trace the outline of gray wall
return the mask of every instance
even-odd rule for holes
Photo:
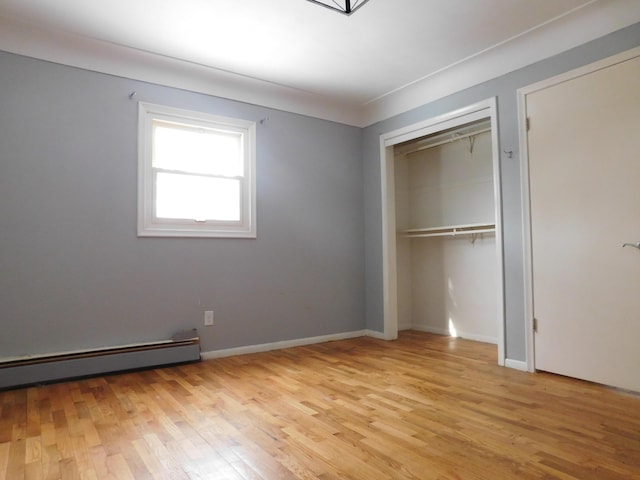
[[[199,94],[81,70],[0,52],[0,357],[67,350],[169,338],[177,330],[195,327],[200,331],[204,351],[358,330],[365,328],[361,138],[361,129]],[[257,169],[257,240],[136,238],[137,104],[127,97],[135,89],[138,100],[254,120],[269,119],[258,126]],[[215,310],[215,327],[203,328],[203,311]]]
[[[522,87],[640,45],[640,23],[629,27],[554,57],[423,106],[366,128],[364,132],[363,145],[365,212],[366,300],[367,329],[383,331],[382,274],[382,247],[380,167],[379,135],[491,97],[497,97],[498,105],[500,148],[501,152],[502,198],[505,283],[506,349],[506,358],[525,361],[525,335],[522,214],[520,179],[520,159],[518,144],[516,90]],[[513,159],[507,158],[502,151],[514,151]]]
[[[517,88],[640,45],[640,23],[573,50],[362,129],[204,95],[76,69],[0,52],[0,357],[163,339],[180,329],[198,327],[205,351],[359,330],[383,330],[379,135],[490,97],[498,97],[500,149],[515,151],[512,159],[501,157],[506,287],[506,352],[508,359],[525,360],[522,228],[516,97]],[[254,120],[269,119],[258,127],[257,172],[258,236],[257,240],[136,238],[137,103],[127,97],[135,89],[138,100]],[[216,326],[202,328],[203,310],[215,310]]]

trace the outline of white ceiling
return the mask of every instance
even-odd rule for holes
[[[638,21],[640,17],[640,0],[370,0],[350,17],[302,0],[0,0],[0,49],[145,80],[144,63],[152,64],[159,83],[176,84],[177,79],[162,81],[163,73],[159,71],[177,63],[198,73],[200,83],[225,83],[226,87],[209,86],[207,92],[276,107],[298,98],[304,105],[298,108],[303,114],[315,104],[324,104],[316,116],[363,125],[395,112],[387,106],[377,113],[374,107],[435,78],[480,58],[504,51],[504,58],[498,62],[503,71],[481,73],[479,81],[522,66],[522,60],[533,61]],[[117,68],[116,55],[118,51],[123,62],[129,56],[131,74]],[[239,88],[254,92],[244,99],[242,92],[228,93],[234,78]],[[97,59],[112,50],[111,57],[99,66]],[[335,109],[350,109],[351,115],[338,115]],[[264,89],[266,101],[256,97],[259,89]],[[546,44],[539,39],[544,34],[550,39]],[[402,111],[412,107],[403,105],[395,108]]]

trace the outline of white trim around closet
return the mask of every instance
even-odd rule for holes
[[[505,365],[504,314],[504,290],[502,224],[499,151],[496,98],[491,98],[481,102],[380,135],[382,222],[382,255],[384,338],[389,340],[397,338],[398,328],[398,318],[396,244],[394,146],[398,144],[483,119],[489,119],[491,125],[494,190],[495,226],[498,269],[498,336],[497,340],[498,350],[498,365]]]

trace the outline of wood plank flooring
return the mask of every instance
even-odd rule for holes
[[[496,366],[496,346],[416,332],[402,332],[398,341],[390,342],[363,338],[208,361],[194,364],[0,392],[0,478],[10,480],[35,479],[235,479],[239,480],[278,479],[489,479],[640,479],[640,397],[577,380],[543,373],[530,374]]]

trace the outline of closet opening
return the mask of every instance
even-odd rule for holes
[[[504,300],[501,229],[499,157],[495,100],[491,99],[381,136],[383,223],[384,338],[396,339],[398,330],[413,329],[496,344],[498,349],[498,364],[504,365]]]

